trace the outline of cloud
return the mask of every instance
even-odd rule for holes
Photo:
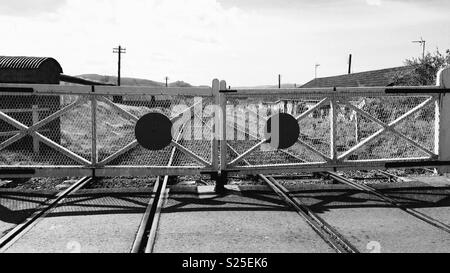
[[[45,13],[54,13],[64,6],[68,2],[65,0],[12,0],[14,1],[8,0],[0,0],[0,14],[4,15],[21,16],[28,16],[39,15]]]
[[[366,3],[371,6],[380,6],[382,3],[382,1],[380,0],[366,0]]]
[[[268,9],[273,10],[277,9],[296,8],[300,8],[315,7],[327,5],[337,5],[350,1],[348,0],[318,0],[314,1],[304,0],[263,0],[265,1],[257,0],[217,0],[225,7],[237,7],[245,9],[251,9],[255,10]]]
[[[217,44],[219,43],[218,39],[213,36],[197,35],[184,35],[180,37],[186,40],[195,42],[201,44]]]
[[[239,27],[246,24],[242,20],[247,17],[237,8],[225,8],[214,0],[172,0],[168,1],[148,0],[92,0],[88,1],[68,0],[66,5],[59,10],[57,18],[51,23],[42,21],[16,20],[6,22],[19,30],[15,34],[27,35],[30,39],[37,40],[35,46],[40,49],[49,43],[46,54],[57,57],[59,52],[63,66],[68,74],[81,74],[90,72],[109,74],[114,73],[116,64],[115,57],[111,52],[113,47],[120,43],[127,48],[127,52],[123,57],[123,75],[161,79],[168,74],[172,79],[180,79],[194,83],[206,83],[200,78],[213,79],[214,70],[207,67],[223,47],[223,42],[239,30]],[[53,29],[56,33],[55,37],[45,42],[42,37],[50,37]],[[51,44],[50,40],[54,40],[58,37],[57,44]],[[89,10],[84,6],[89,1]],[[92,59],[100,60],[92,63]],[[11,38],[15,37],[11,31]]]
[[[355,71],[364,66],[378,68],[400,65],[404,59],[416,53],[417,48],[409,42],[422,34],[433,48],[433,41],[442,46],[450,43],[450,38],[440,26],[449,24],[447,10],[413,4],[406,0],[381,0],[383,4],[376,8],[369,6],[366,0],[338,0],[303,1],[284,0],[274,1],[246,0],[70,0],[22,1],[16,0],[0,6],[0,24],[2,28],[2,54],[17,55],[51,56],[57,58],[67,74],[99,73],[112,75],[116,73],[117,57],[111,50],[120,43],[128,50],[123,57],[122,74],[128,76],[161,80],[166,76],[195,84],[209,84],[213,78],[225,79],[232,85],[259,85],[276,83],[278,74],[283,74],[283,81],[302,83],[314,76],[314,63],[322,63],[320,70],[321,76],[345,72],[348,53],[354,53]],[[30,17],[16,3],[30,3],[29,9],[31,13],[51,13],[51,16]],[[16,13],[24,16],[4,16],[5,10],[3,6],[16,9]],[[31,10],[34,4],[37,12]],[[441,0],[432,0],[435,4]]]

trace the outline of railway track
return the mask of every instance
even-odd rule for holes
[[[411,208],[406,207],[394,199],[383,193],[374,188],[362,183],[357,183],[334,172],[324,172],[319,174],[325,178],[331,178],[335,181],[349,186],[356,189],[376,196],[385,202],[406,212],[412,216],[423,221],[448,233],[450,233],[450,226],[421,212]],[[392,179],[403,182],[410,182],[407,178],[397,176],[386,171],[379,170],[379,173],[388,179]],[[284,150],[279,150],[284,154],[289,157],[289,156],[295,160],[302,160],[301,158],[288,152]],[[237,151],[229,145],[227,146],[232,149],[234,154],[238,155]],[[246,164],[249,165],[249,161],[245,161]],[[266,179],[259,176],[264,180]]]
[[[158,225],[160,213],[164,198],[167,196],[168,192],[166,188],[167,184],[168,176],[163,177],[165,178],[158,177],[153,189],[151,198],[141,221],[130,253],[151,253],[153,249],[153,245],[156,237],[156,233]]]
[[[376,196],[385,202],[404,211],[410,215],[416,218],[442,230],[450,234],[450,226],[445,224],[438,220],[417,210],[407,207],[403,205],[394,199],[374,188],[365,184],[357,183],[351,179],[346,178],[334,172],[324,172],[319,174],[325,178],[330,178],[337,182],[347,185],[353,188]],[[394,179],[398,181],[405,182],[411,181],[403,177],[398,176],[385,171],[380,170],[379,173],[384,176],[390,179]],[[296,159],[300,159],[293,155],[292,155]]]
[[[131,250],[131,253],[152,253],[154,244],[156,237],[160,214],[164,201],[168,195],[168,191],[167,187],[169,176],[162,177],[158,177],[156,182],[153,188],[152,195],[149,202],[140,224],[138,230],[136,237]],[[175,155],[177,151],[177,147],[173,147],[167,165],[168,166],[175,164]],[[176,139],[177,143],[179,141],[187,124],[186,122],[180,130]]]
[[[277,181],[277,177],[259,174],[257,177],[264,182],[289,206],[294,209],[317,234],[335,251],[339,253],[357,253],[360,251],[351,243],[338,231],[312,210],[298,197],[293,196],[281,183]],[[168,186],[169,176],[158,177],[154,186],[150,200],[140,223],[138,231],[131,250],[132,253],[152,253],[157,233],[161,209],[168,195],[167,184]],[[63,202],[66,197],[82,188],[92,180],[88,177],[84,177],[78,181],[69,188],[59,193],[51,200],[39,208],[21,224],[17,226],[0,239],[0,253],[4,251],[37,223],[40,219],[44,217],[54,208]],[[385,202],[390,204],[425,222],[450,234],[450,227],[447,225],[421,212],[404,206],[393,198],[386,195],[374,188],[367,185],[361,184],[333,172],[318,173],[324,178],[330,178],[337,182],[342,183],[356,189],[376,196]],[[171,151],[167,166],[175,165],[177,148],[173,147]],[[289,157],[297,161],[302,159],[284,150],[280,150],[284,157]],[[398,180],[402,180],[402,178],[389,173],[380,171],[382,175]],[[183,125],[175,141],[180,141],[185,126]],[[228,144],[229,150],[238,157],[239,153],[232,146]],[[249,161],[245,159],[241,161],[247,165],[251,165]],[[311,177],[304,176],[307,180]]]
[[[151,253],[153,249],[153,245],[156,235],[159,218],[159,214],[165,198],[168,194],[167,183],[168,185],[169,176],[162,177],[157,177],[157,178],[152,191],[152,195],[140,223],[140,225],[131,250],[132,253],[141,253],[139,252]],[[38,208],[35,212],[22,223],[17,226],[0,239],[0,253],[3,252],[18,240],[29,230],[50,212],[65,200],[64,199],[73,193],[82,188],[92,180],[88,177],[84,177],[66,190],[56,195],[56,197]],[[167,167],[175,164],[177,150],[174,146],[170,152],[170,156],[167,163]],[[181,128],[176,140],[178,142],[180,140],[187,123]],[[182,157],[178,156],[178,160],[186,160]]]
[[[339,253],[358,253],[357,248],[353,245],[341,234],[324,220],[316,214],[298,198],[293,197],[286,188],[279,183],[274,177],[259,174],[258,178],[265,182],[286,204],[294,209],[311,227],[332,249]],[[229,144],[228,147],[234,154],[238,155],[237,151],[232,147]],[[244,159],[243,162],[248,165],[251,165],[248,161]]]
[[[274,177],[259,175],[257,176],[268,185],[286,204],[294,209],[329,246],[338,253],[358,253],[357,248],[351,244],[347,239],[324,220],[316,214],[297,198],[290,195],[289,191],[276,181]],[[134,253],[152,253],[159,222],[161,208],[164,201],[168,194],[166,190],[168,175],[163,178],[159,177],[153,191],[151,200],[143,217],[134,243],[131,252]],[[174,146],[169,162],[169,167],[173,162],[176,148]],[[237,151],[230,145],[227,147],[237,155]],[[284,155],[293,157],[295,156],[283,150]],[[242,160],[248,165],[251,164],[246,160]],[[181,132],[176,140],[180,140]],[[204,125],[208,126],[204,121]]]
[[[324,240],[338,252],[358,252],[358,250],[352,245],[340,234],[323,219],[319,217],[297,198],[291,196],[288,190],[281,185],[274,177],[259,174],[258,177],[263,181],[274,191],[288,204],[295,209]],[[364,184],[357,183],[334,172],[324,172],[318,174],[324,178],[330,178],[339,183],[342,183],[356,189],[376,196],[385,202],[395,207],[404,211],[414,217],[450,234],[450,227],[444,223],[432,217],[414,209],[406,207],[394,199],[386,195],[374,188]],[[393,179],[399,181],[405,182],[410,180],[397,176],[385,171],[378,171],[381,175],[390,180]],[[304,161],[303,159],[284,150],[280,150],[282,154],[296,161]],[[230,145],[226,144],[235,156],[239,156],[239,152]],[[243,160],[246,165],[251,165],[248,160]],[[247,137],[251,135],[247,134]]]
[[[442,230],[450,234],[450,227],[444,223],[419,211],[405,206],[400,203],[393,198],[385,194],[374,188],[364,184],[357,183],[338,174],[333,172],[327,172],[322,174],[326,177],[329,177],[340,183],[347,185],[351,187],[359,190],[376,196],[385,202],[404,211],[409,214],[416,218]]]
[[[83,177],[64,191],[60,192],[52,199],[47,201],[42,205],[37,208],[35,212],[31,215],[23,222],[15,227],[0,239],[0,253],[2,253],[10,246],[19,239],[29,230],[43,218],[53,209],[62,203],[68,196],[87,185],[91,181],[91,177]]]
[[[298,198],[292,196],[286,188],[282,185],[273,177],[260,174],[259,173],[258,178],[265,182],[286,204],[294,209],[311,227],[332,249],[339,253],[359,253],[358,249],[353,245],[340,233],[323,219],[316,214]],[[303,159],[285,150],[280,150],[281,154],[286,157],[294,159],[296,161],[304,161]],[[236,156],[239,156],[239,152],[229,144],[227,144],[228,149]],[[247,165],[251,165],[249,161],[243,158],[242,162]],[[244,132],[247,137],[256,137],[250,135],[248,132]],[[235,127],[232,129],[240,130],[239,128]],[[208,125],[204,123],[204,125]]]

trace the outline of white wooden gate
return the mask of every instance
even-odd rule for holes
[[[199,88],[169,88],[8,84],[0,84],[0,98],[3,102],[0,111],[0,177],[33,176],[128,176],[191,175],[225,173],[239,173],[246,174],[314,172],[331,170],[436,167],[443,172],[450,172],[450,82],[450,69],[444,69],[439,73],[437,86],[415,87],[385,87],[292,89],[250,89],[228,90],[225,81],[214,80],[211,87]],[[140,146],[134,135],[135,123],[149,112],[158,112],[169,118],[175,128],[170,145],[158,151],[147,150]],[[272,145],[265,129],[267,124],[279,112],[294,119],[299,129],[298,138],[289,147],[277,148]],[[21,117],[26,112],[8,108],[5,102],[24,100],[40,106],[42,101],[54,101],[55,106],[33,115],[32,120]],[[121,103],[113,102],[113,96],[123,96]]]

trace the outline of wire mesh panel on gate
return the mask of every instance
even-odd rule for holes
[[[122,103],[113,103],[111,98],[98,96],[97,125],[97,146],[99,161],[99,165],[114,166],[167,166],[172,155],[172,145],[158,151],[147,150],[139,145],[135,138],[134,126],[139,119],[148,113],[155,112],[163,114],[172,120],[174,126],[179,125],[173,133],[174,140],[178,139],[177,143],[210,164],[211,159],[211,140],[203,138],[203,132],[200,138],[193,138],[199,133],[195,131],[205,129],[194,124],[194,111],[201,111],[213,101],[210,97],[205,97],[178,95],[125,95]],[[174,166],[204,166],[199,162],[195,158],[177,148],[170,164]]]
[[[69,165],[85,165],[90,163],[92,138],[91,129],[91,102],[82,96],[64,95],[42,95],[18,94],[2,96],[0,108],[0,165],[28,165],[32,166]],[[22,102],[20,109],[16,102]]]
[[[346,90],[317,93],[302,91],[273,95],[271,90],[262,90],[239,93],[240,89],[235,93],[227,94],[227,142],[229,146],[228,159],[229,167],[247,165],[246,169],[251,169],[251,166],[279,166],[311,164],[336,167],[343,163],[347,167],[360,167],[363,162],[373,161],[383,162],[433,159],[437,157],[435,153],[435,102],[437,98],[433,95],[388,95],[381,91],[369,93],[346,92]],[[298,121],[300,135],[295,144],[285,149],[275,149],[268,144],[267,134],[264,130],[268,119],[276,113],[287,113]]]

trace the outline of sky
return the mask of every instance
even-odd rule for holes
[[[61,63],[65,74],[74,75],[93,73],[104,75],[115,75],[117,70],[117,57],[111,50],[120,44],[128,50],[122,59],[122,76],[144,78],[162,82],[167,75],[171,81],[181,80],[197,85],[210,85],[214,78],[227,81],[228,86],[243,86],[276,85],[280,73],[283,83],[303,84],[314,78],[314,64],[319,64],[318,77],[346,74],[348,69],[348,54],[353,54],[353,72],[401,66],[406,58],[421,56],[421,46],[411,42],[423,37],[427,44],[427,50],[434,51],[438,48],[442,51],[450,47],[450,0],[318,0],[314,1],[294,0],[14,0],[0,0],[0,55],[19,56],[44,56],[53,57]]]

